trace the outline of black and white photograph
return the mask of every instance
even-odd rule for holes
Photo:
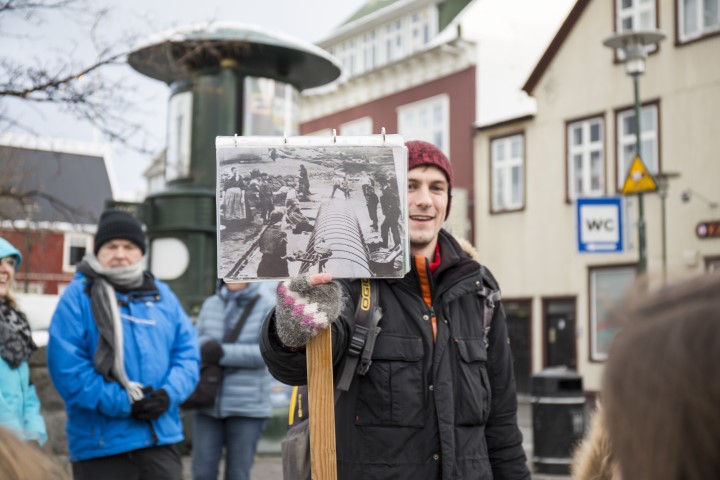
[[[407,272],[407,215],[405,205],[407,151],[403,144],[362,145],[360,139],[354,144],[336,144],[338,137],[330,137],[327,144],[294,144],[282,137],[264,146],[250,137],[217,137],[218,276],[227,280],[282,279],[305,274],[327,272],[338,278],[384,278],[401,277]]]

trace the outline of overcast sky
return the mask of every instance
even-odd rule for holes
[[[129,35],[141,39],[173,27],[212,21],[231,21],[261,26],[314,43],[323,38],[356,11],[367,0],[90,0],[90,6],[108,6],[109,12],[97,27],[98,36],[104,41],[113,41]],[[18,17],[3,17],[0,26],[0,40],[4,55],[10,55],[27,62],[51,62],[73,58],[81,62],[92,60],[94,51],[88,39],[88,26],[76,20],[82,16],[81,11],[63,14],[45,16],[41,24],[38,19],[29,23]],[[127,66],[113,68],[109,73],[126,81],[137,89],[138,106],[132,114],[143,120],[148,130],[142,142],[153,151],[160,151],[165,145],[165,119],[169,90],[164,83],[144,77]],[[88,126],[72,120],[51,108],[21,106],[16,102],[9,106],[12,115],[19,120],[31,124],[36,132],[47,137],[89,142],[97,140],[98,135]],[[151,157],[140,155],[115,145],[111,154],[116,196],[127,197],[134,195],[144,187],[142,172],[149,164]]]
[[[127,37],[132,37],[128,44],[136,44],[149,37],[174,27],[212,22],[239,22],[263,27],[310,42],[321,41],[369,0],[76,0],[86,2],[94,8],[107,7],[109,11],[98,24],[95,31],[101,42],[120,42]],[[47,16],[29,23],[18,17],[0,16],[0,33],[1,57],[12,56],[23,62],[47,63],[75,61],[79,64],[90,64],[96,55],[89,34],[91,22],[82,10]],[[535,30],[545,30],[538,38],[550,39],[575,0],[479,0],[485,3],[482,17],[472,21],[472,25],[489,38],[506,38],[502,48],[485,48],[486,55],[500,54]],[[164,83],[145,77],[125,64],[106,70],[106,74],[133,88],[135,106],[128,114],[128,118],[145,126],[143,133],[134,137],[134,144],[141,144],[151,152],[159,153],[165,147],[166,115],[169,90]],[[32,125],[35,133],[44,137],[90,142],[102,140],[92,127],[60,114],[54,108],[28,107],[27,103],[6,101],[5,106],[13,116],[22,123]],[[145,183],[142,173],[150,164],[153,155],[143,155],[114,144],[111,150],[111,175],[117,199],[143,199]],[[513,74],[521,84],[546,46],[545,41],[530,50],[517,52],[519,65]],[[506,83],[506,78],[494,73],[492,81]],[[530,23],[514,25],[510,20],[522,19]],[[488,80],[484,80],[486,93],[494,85]]]

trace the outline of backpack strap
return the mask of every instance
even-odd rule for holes
[[[483,303],[483,318],[484,340],[485,347],[489,348],[489,335],[491,328],[492,320],[497,303],[501,300],[501,293],[497,284],[491,274],[481,264],[480,271],[481,280],[476,281],[477,294],[481,299]]]
[[[378,325],[382,315],[379,305],[379,289],[375,280],[361,279],[361,296],[357,304],[355,314],[355,325],[348,349],[346,353],[340,377],[335,388],[340,391],[348,391],[355,374],[364,375],[366,374],[372,362],[371,358],[377,336],[381,329]],[[370,287],[375,283],[374,288]]]
[[[231,332],[226,332],[226,335],[223,339],[223,343],[234,343],[238,338],[241,331],[249,316],[252,312],[255,305],[259,299],[261,295],[258,295],[253,298],[245,308],[242,315],[234,327]]]

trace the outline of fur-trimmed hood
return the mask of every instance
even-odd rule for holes
[[[458,243],[464,252],[466,252],[474,261],[479,262],[479,255],[477,251],[473,245],[468,241],[464,239],[460,238],[454,238]]]

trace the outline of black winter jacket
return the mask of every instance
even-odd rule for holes
[[[504,312],[500,304],[495,310],[489,337],[489,347],[485,348],[483,326],[483,305],[477,293],[483,285],[495,284],[491,276],[481,277],[480,267],[446,231],[440,231],[441,264],[431,277],[429,270],[418,272],[418,266],[427,262],[413,262],[412,270],[402,279],[380,281],[380,303],[383,314],[370,368],[365,376],[356,376],[349,391],[343,394],[336,405],[336,426],[338,479],[434,480],[438,479],[521,480],[530,478],[522,445],[522,437],[517,425],[517,400]],[[305,354],[285,350],[274,333],[274,317],[272,313],[266,321],[262,332],[261,351],[272,374],[283,383],[301,385],[307,383]],[[353,330],[355,302],[360,296],[360,281],[340,281],[348,300],[340,317],[332,326],[335,378],[339,378],[339,368]],[[429,279],[433,307],[428,308],[422,297],[422,278]],[[432,315],[437,317],[437,341],[433,342]]]

